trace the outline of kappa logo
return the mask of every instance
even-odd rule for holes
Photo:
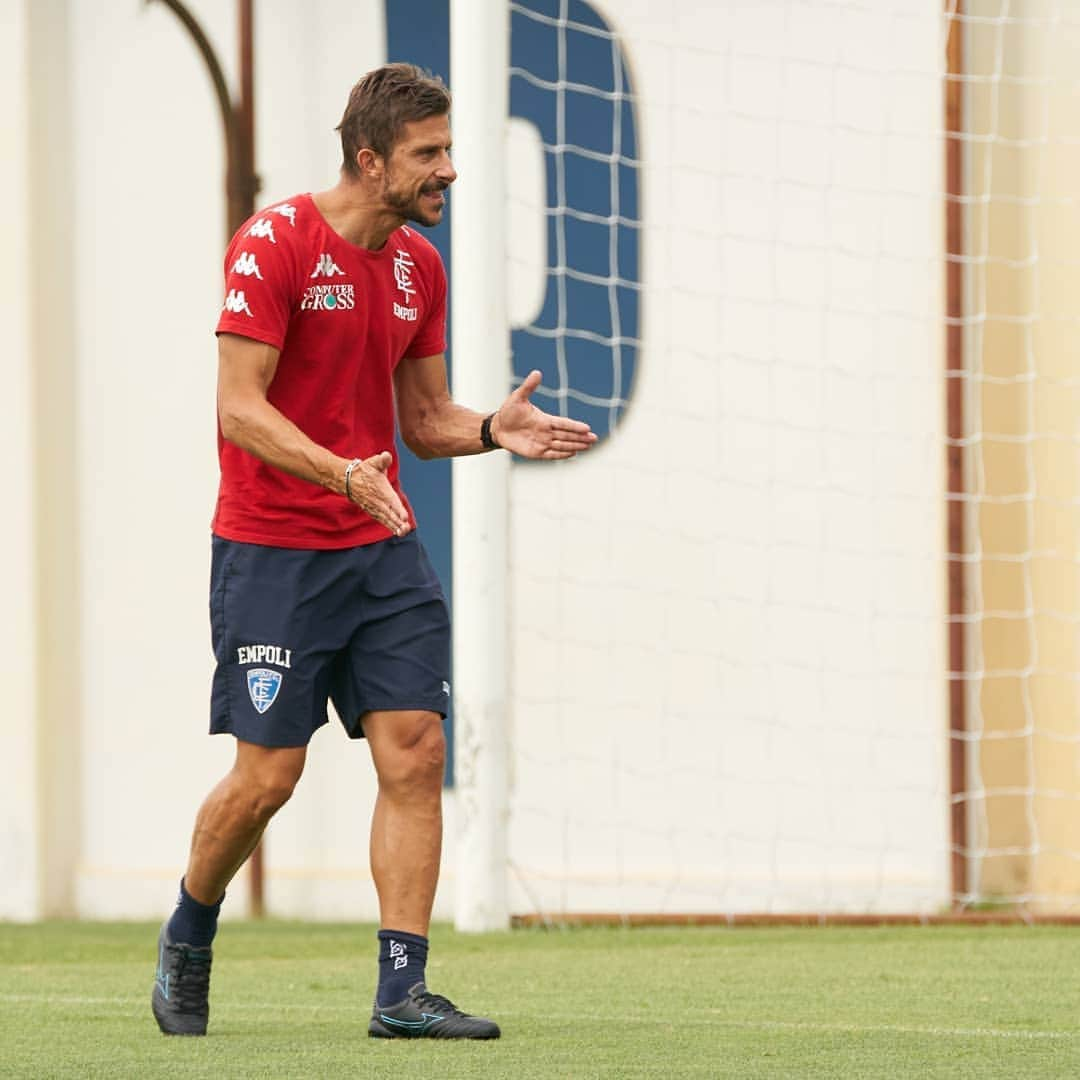
[[[397,287],[404,295],[406,305],[410,302],[416,293],[411,277],[411,273],[414,268],[414,264],[408,251],[397,249],[394,261],[394,273]]]
[[[320,285],[310,286],[306,289],[300,306],[301,310],[325,311],[344,310],[352,310],[355,306],[354,286],[350,284],[337,284],[335,285]]]
[[[259,217],[248,229],[244,235],[256,238],[267,238],[272,243],[276,244],[272,221],[264,217]]]
[[[344,271],[335,263],[330,255],[324,252],[320,255],[313,271],[310,275],[310,279],[322,276],[331,277],[338,275],[344,276]]]
[[[247,671],[247,683],[249,696],[255,709],[260,715],[264,713],[272,706],[278,695],[283,681],[282,673],[266,668],[254,668]]]
[[[271,212],[276,213],[286,218],[289,222],[291,226],[295,227],[295,223],[296,207],[290,204],[286,203],[270,208]]]
[[[232,268],[232,272],[238,274],[245,276],[254,276],[262,281],[262,276],[256,259],[254,254],[245,251],[240,253]]]
[[[242,312],[248,316],[253,318],[253,314],[247,301],[243,290],[239,290],[231,289],[225,299],[223,306],[223,310],[238,314]]]

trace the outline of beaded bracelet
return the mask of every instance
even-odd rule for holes
[[[362,464],[363,459],[357,458],[349,462],[345,470],[344,479],[344,489],[346,497],[350,502],[354,501],[351,494],[350,486],[351,476],[353,472],[358,466]]]

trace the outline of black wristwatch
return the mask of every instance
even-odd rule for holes
[[[492,422],[496,414],[492,413],[484,418],[482,422],[480,434],[482,445],[485,450],[492,450],[501,448],[499,443],[495,439],[492,434],[491,429]]]

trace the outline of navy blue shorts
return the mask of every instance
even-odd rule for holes
[[[446,715],[449,701],[449,621],[446,601],[436,574],[415,531],[403,537],[343,550],[298,550],[243,543],[213,537],[210,607],[213,643],[217,664],[213,680],[210,730],[267,747],[304,747],[317,729],[328,721],[327,702],[331,699],[350,738],[363,738],[361,718],[368,710],[426,710]]]

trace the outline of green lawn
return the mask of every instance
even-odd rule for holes
[[[509,1078],[549,1077],[932,1078],[1080,1077],[1080,928],[1022,928],[579,929],[466,936],[435,927],[428,983],[470,1011],[492,1015],[504,1028],[500,1042],[471,1044],[369,1040],[365,1034],[375,978],[373,926],[224,923],[216,944],[209,1037],[173,1040],[159,1035],[149,1010],[157,926],[89,924],[0,925],[0,1077],[177,1077],[294,1077]]]

